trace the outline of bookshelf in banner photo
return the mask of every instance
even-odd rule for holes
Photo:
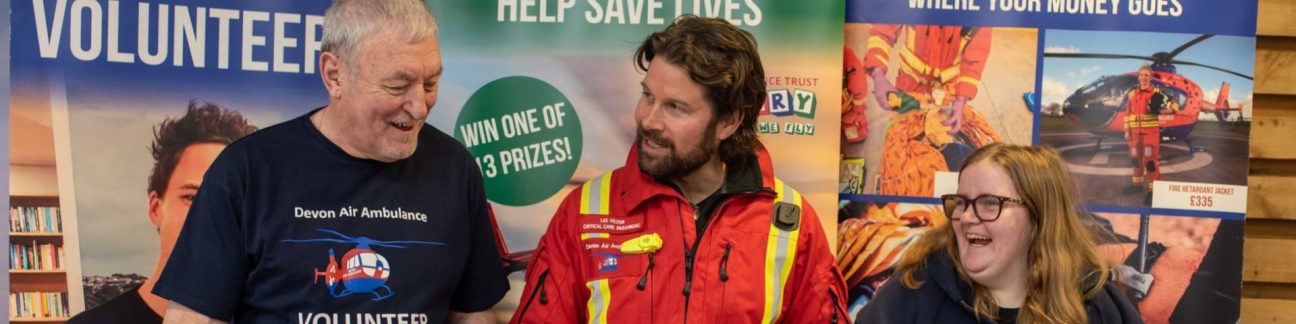
[[[11,270],[63,270],[64,251],[61,242],[55,239],[62,237],[62,227],[61,214],[57,206],[11,206],[10,211],[10,225],[12,238],[9,247],[9,262]]]
[[[46,233],[57,234],[62,233],[62,217],[58,206],[10,206],[10,226],[11,232],[30,233]]]
[[[58,196],[11,196],[9,214],[9,275],[10,279],[9,304],[9,322],[14,323],[61,323],[69,317],[68,288],[64,246],[63,220]]]
[[[11,322],[41,322],[47,320],[58,322],[66,320],[70,315],[67,307],[68,301],[66,292],[14,292],[9,294],[9,309]]]

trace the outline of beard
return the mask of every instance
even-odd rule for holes
[[[414,152],[413,147],[409,150],[384,149],[379,152],[379,156],[383,159],[379,161],[389,161],[393,162],[401,160],[408,158],[412,156]]]
[[[394,137],[380,135],[375,137],[370,141],[369,146],[374,148],[372,152],[373,156],[372,159],[389,163],[409,158],[414,154],[417,148],[418,138],[417,131],[407,137]]]
[[[656,178],[677,178],[691,173],[699,168],[712,158],[716,152],[718,144],[715,140],[714,129],[716,123],[710,123],[699,146],[696,150],[682,154],[678,151],[675,142],[666,137],[659,131],[649,131],[637,126],[636,145],[643,145],[644,141],[648,141],[656,145],[667,148],[669,152],[667,156],[661,157],[649,156],[641,147],[638,153],[638,165],[641,171]]]

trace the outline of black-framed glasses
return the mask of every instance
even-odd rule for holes
[[[985,194],[974,198],[970,198],[956,194],[947,194],[940,196],[943,206],[944,211],[948,219],[953,220],[958,220],[967,209],[970,201],[976,218],[984,222],[990,222],[998,219],[1002,211],[1004,202],[1012,202],[1020,204],[1024,204],[1023,200],[1007,197],[989,194]]]

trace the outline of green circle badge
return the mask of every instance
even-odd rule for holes
[[[534,78],[513,75],[493,81],[478,89],[467,101],[456,121],[454,137],[466,146],[474,157],[483,175],[488,199],[497,203],[512,206],[526,206],[545,200],[559,191],[571,178],[580,160],[582,144],[582,133],[578,117],[569,100],[552,85]]]

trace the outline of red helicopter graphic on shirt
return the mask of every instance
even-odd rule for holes
[[[402,249],[409,245],[421,244],[430,245],[446,245],[442,242],[426,241],[381,241],[362,236],[352,237],[329,229],[317,228],[317,231],[334,235],[341,238],[287,239],[279,241],[283,243],[341,243],[354,244],[355,248],[347,251],[342,258],[345,265],[340,267],[333,248],[328,251],[329,259],[324,271],[315,268],[312,284],[317,283],[322,276],[331,296],[338,298],[354,294],[372,294],[375,301],[386,299],[395,293],[386,283],[391,273],[391,265],[385,257],[373,250],[370,246]]]

